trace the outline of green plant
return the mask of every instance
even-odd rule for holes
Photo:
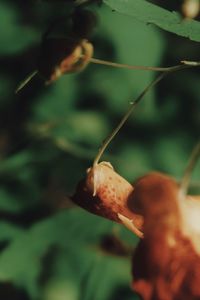
[[[199,57],[198,44],[200,39],[199,20],[184,19],[181,15],[160,7],[161,1],[156,1],[157,5],[144,0],[64,1],[35,1],[19,4],[4,0],[0,5],[0,13],[2,24],[0,32],[1,42],[0,57],[2,65],[1,72],[1,94],[0,169],[1,183],[0,187],[1,235],[0,278],[2,283],[0,295],[6,299],[42,299],[97,300],[138,299],[129,287],[132,277],[130,270],[130,257],[138,244],[138,238],[121,225],[93,215],[76,207],[68,198],[74,193],[76,184],[94,160],[100,144],[113,129],[125,113],[129,109],[116,131],[107,139],[95,161],[94,166],[98,166],[99,159],[105,149],[105,160],[111,162],[132,189],[131,181],[153,170],[169,174],[178,180],[182,177],[189,154],[199,138]],[[45,81],[37,75],[15,96],[14,91],[20,79],[33,70],[38,69],[37,52],[41,53],[39,48],[41,35],[48,31],[42,39],[43,44],[49,36],[52,49],[60,38],[65,47],[68,40],[73,12],[81,9],[99,17],[91,20],[91,36],[80,22],[77,28],[86,30],[74,39],[65,53],[59,52],[55,60],[50,62],[48,55],[49,43],[45,55],[46,63],[39,70],[51,67],[47,72],[41,72]],[[191,182],[190,191],[199,193],[199,169],[195,168]],[[44,82],[49,80],[49,75],[60,75],[60,73],[68,73],[55,81],[51,77],[52,84],[45,87]],[[85,62],[84,57],[87,42],[94,47],[94,55],[91,49]],[[108,144],[127,119],[127,123],[107,149]],[[172,66],[182,64],[176,68],[144,67],[145,66]],[[81,66],[86,67],[82,72],[71,74]],[[64,61],[64,69],[55,70],[55,62],[60,67]],[[178,5],[172,1],[165,5],[169,8],[173,6]],[[133,107],[135,111],[133,119],[131,114]],[[138,106],[134,105],[144,96]],[[177,69],[186,69],[172,74]],[[136,181],[136,186],[140,187],[140,181]],[[157,72],[162,72],[156,79]],[[155,85],[162,77],[162,81]]]

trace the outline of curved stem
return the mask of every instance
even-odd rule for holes
[[[182,61],[181,64],[175,66],[169,67],[160,67],[142,66],[130,65],[126,64],[122,64],[104,60],[99,59],[95,58],[90,58],[90,62],[96,64],[98,64],[112,67],[117,68],[121,68],[133,70],[144,70],[149,71],[166,72],[170,72],[184,69],[189,68],[200,65],[200,63],[198,62]]]
[[[122,127],[129,117],[134,110],[139,101],[143,98],[148,91],[160,81],[167,75],[174,72],[193,67],[198,67],[200,66],[200,62],[197,62],[183,61],[183,64],[176,66],[168,68],[166,73],[166,68],[164,68],[165,72],[163,71],[154,81],[150,83],[136,99],[136,100],[131,103],[131,106],[121,120],[117,126],[112,132],[105,140],[99,150],[93,162],[93,166],[97,165],[99,161],[107,147]],[[117,67],[115,63],[107,62],[111,67],[111,65]],[[103,65],[105,61],[101,61]],[[123,67],[127,65],[122,65]]]
[[[191,178],[192,172],[200,156],[200,140],[196,146],[195,146],[193,150],[187,166],[184,173],[180,186],[180,190],[181,196],[185,197],[187,194],[188,189],[190,180]]]
[[[200,62],[188,61],[183,61],[181,62],[182,64],[170,67],[161,67],[141,66],[135,66],[126,64],[122,64],[104,60],[94,58],[90,58],[89,62],[96,64],[108,66],[117,68],[121,68],[133,70],[144,70],[149,71],[168,72],[172,72],[188,68],[200,66]],[[23,80],[16,89],[15,92],[16,94],[26,86],[32,79],[34,77],[38,74],[38,70],[35,70]]]
[[[150,83],[136,99],[136,100],[131,103],[131,106],[121,120],[117,126],[109,136],[107,137],[102,146],[99,150],[97,155],[95,159],[94,158],[93,166],[96,166],[98,163],[105,150],[109,144],[119,131],[127,120],[135,108],[137,104],[150,89],[154,86],[161,80],[162,80],[165,75],[166,77],[166,73],[163,73],[154,80],[154,81]]]

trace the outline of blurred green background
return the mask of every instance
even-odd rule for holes
[[[67,17],[71,8],[70,4],[57,1],[49,2],[45,1],[1,0],[0,9],[0,184],[0,298],[11,300],[121,300],[138,299],[131,291],[131,268],[130,257],[137,240],[134,236],[121,226],[90,214],[78,208],[67,199],[73,192],[79,180],[85,176],[86,169],[91,165],[101,143],[116,125],[136,97],[155,76],[155,72],[125,70],[90,64],[82,73],[66,75],[50,86],[45,86],[40,77],[35,77],[19,94],[15,95],[15,88],[23,78],[36,68],[41,38],[51,22],[62,16]],[[180,180],[192,149],[199,138],[200,118],[200,78],[198,69],[191,69],[176,73],[167,77],[144,98],[126,124],[110,145],[105,154],[104,159],[110,161],[118,172],[132,183],[137,177],[153,170],[163,171]],[[199,61],[200,47],[198,43],[163,31],[112,11],[104,5],[91,5],[91,9],[98,15],[98,24],[91,39],[94,46],[94,57],[133,65],[172,66],[184,59]],[[167,1],[166,8],[177,9],[181,1]],[[199,179],[200,171],[199,165],[194,171],[192,180],[195,186]]]

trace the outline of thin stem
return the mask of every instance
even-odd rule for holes
[[[144,70],[149,71],[166,72],[170,72],[184,69],[189,68],[200,65],[200,63],[198,62],[182,61],[182,64],[170,67],[160,67],[142,66],[130,65],[126,64],[122,64],[104,60],[99,59],[95,58],[90,58],[90,61],[91,63],[103,65],[117,68],[121,68],[133,70]]]
[[[34,70],[31,74],[26,77],[19,85],[15,91],[16,94],[22,89],[31,81],[33,77],[37,75],[38,71],[36,70]]]
[[[99,150],[97,155],[95,159],[94,158],[93,166],[96,166],[98,163],[105,150],[109,144],[119,131],[127,120],[135,108],[138,103],[151,88],[156,85],[159,81],[163,79],[164,76],[166,76],[166,73],[162,73],[152,82],[146,87],[143,91],[136,99],[136,100],[131,103],[131,106],[121,120],[117,126],[109,136],[107,137],[102,146]]]
[[[195,146],[193,150],[187,166],[184,173],[180,186],[180,188],[181,196],[185,197],[187,194],[188,189],[190,180],[191,178],[192,172],[200,156],[200,140],[196,146]]]
[[[95,158],[93,163],[93,167],[97,165],[104,152],[109,144],[119,131],[127,120],[131,114],[134,110],[139,101],[143,98],[148,91],[160,81],[167,75],[174,72],[193,67],[198,67],[200,66],[200,62],[193,62],[187,61],[183,61],[183,64],[176,66],[168,68],[166,73],[166,68],[164,68],[165,72],[163,71],[154,81],[150,83],[136,99],[136,100],[131,103],[131,106],[121,120],[117,126],[113,131],[105,140],[99,150],[96,157]],[[106,62],[107,64],[108,65],[117,67],[118,64],[113,63],[109,62]],[[105,61],[100,61],[103,65]],[[93,59],[92,58],[93,62],[97,59]],[[126,65],[121,65],[124,66]]]
[[[183,61],[181,62],[182,64],[170,67],[161,67],[141,66],[135,66],[126,64],[122,64],[108,61],[94,58],[90,58],[90,62],[96,64],[108,66],[117,68],[121,68],[133,70],[143,70],[150,71],[167,72],[171,72],[180,70],[188,68],[200,66],[200,62],[187,61]],[[19,85],[15,91],[16,94],[26,86],[32,79],[32,78],[38,74],[38,70],[34,70],[31,74],[26,77]]]

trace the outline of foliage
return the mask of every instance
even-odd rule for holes
[[[198,21],[192,20],[183,20],[180,14],[176,12],[171,12],[158,6],[148,2],[144,0],[137,0],[133,1],[129,0],[105,0],[103,1],[113,9],[120,13],[131,16],[139,20],[148,24],[154,24],[161,28],[170,32],[175,33],[181,36],[189,38],[195,41],[200,41],[200,35],[199,33],[200,29],[200,25]]]
[[[118,122],[133,100],[155,76],[155,72],[122,70],[91,64],[81,73],[66,75],[50,86],[45,86],[40,78],[36,77],[16,96],[14,91],[19,81],[36,68],[41,37],[51,23],[61,17],[67,20],[74,5],[73,1],[20,1],[3,0],[0,4],[0,41],[1,82],[0,89],[0,160],[0,212],[1,216],[0,295],[6,299],[7,291],[14,285],[9,299],[18,299],[69,300],[100,300],[137,299],[130,289],[131,276],[129,255],[120,255],[101,243],[108,236],[116,236],[121,242],[121,247],[133,248],[137,241],[135,237],[120,226],[78,209],[67,199],[73,192],[77,183],[85,174],[86,169],[90,166],[102,141]],[[109,147],[104,158],[109,160],[120,174],[132,182],[139,176],[153,169],[168,173],[180,180],[186,165],[186,162],[199,135],[200,119],[199,109],[200,103],[199,70],[189,69],[167,77],[145,97],[133,115]],[[200,40],[199,21],[180,21],[180,16],[156,6],[150,2],[139,0],[120,1],[104,0],[100,6],[89,2],[88,8],[98,15],[99,22],[91,39],[94,46],[94,57],[128,64],[160,66],[173,65],[184,59],[199,60],[199,44],[183,37],[188,37],[196,42]],[[194,184],[199,178],[199,168],[196,168],[193,177]],[[152,23],[174,34],[161,31],[147,24]]]

